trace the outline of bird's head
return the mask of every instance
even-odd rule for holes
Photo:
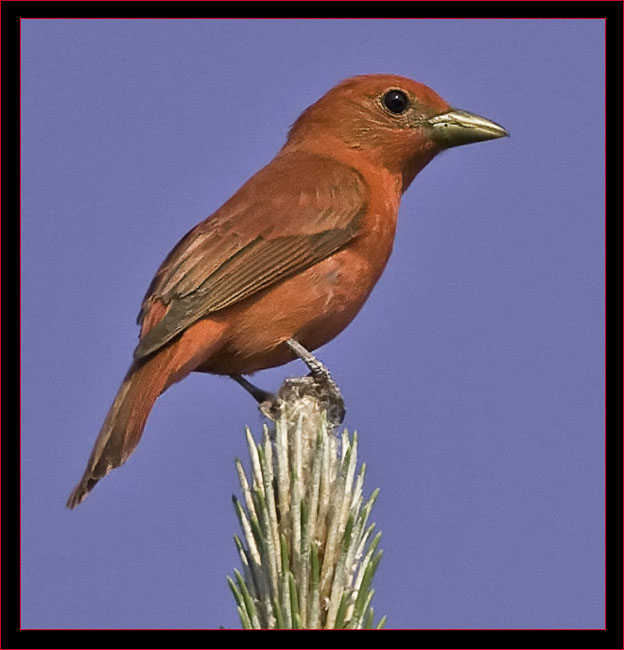
[[[401,176],[403,192],[419,171],[440,151],[452,147],[507,136],[507,131],[498,124],[472,113],[453,108],[435,92],[424,84],[396,75],[377,74],[352,77],[338,84],[301,114],[289,131],[287,146],[321,151],[325,145],[329,150],[339,142],[352,150],[357,150],[372,161]]]

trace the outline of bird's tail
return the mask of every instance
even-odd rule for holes
[[[66,505],[71,510],[81,503],[101,478],[125,462],[139,442],[148,416],[158,396],[172,384],[182,379],[222,346],[221,332],[225,329],[222,324],[205,320],[191,327],[177,340],[164,347],[149,357],[133,362],[121,385],[97,438],[85,471],[80,481],[70,495]]]
[[[73,509],[83,501],[99,480],[105,476],[113,469],[123,464],[138,444],[148,416],[158,396],[164,389],[167,383],[166,354],[160,353],[142,363],[133,363],[124,379],[104,422],[96,441],[85,471],[80,481],[71,494],[67,502],[67,507]]]

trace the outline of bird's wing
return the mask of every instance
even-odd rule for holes
[[[191,230],[170,253],[157,272],[144,299],[138,320],[142,328],[140,341],[134,353],[136,360],[150,355],[202,317],[236,303],[297,272],[312,266],[346,245],[358,233],[358,226],[367,206],[367,186],[359,172],[348,166],[325,157],[300,152],[278,157],[253,177],[214,214]]]

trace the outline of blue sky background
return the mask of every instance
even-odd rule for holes
[[[161,260],[190,227],[213,212],[282,146],[288,127],[301,111],[341,79],[355,74],[393,72],[427,83],[453,105],[488,117],[508,127],[512,138],[458,148],[440,155],[418,176],[402,201],[395,250],[383,277],[354,323],[318,353],[342,387],[348,410],[346,425],[360,433],[360,457],[368,463],[367,492],[382,488],[372,517],[382,532],[384,555],[376,579],[375,612],[388,615],[388,628],[599,628],[604,621],[604,22],[594,20],[27,20],[22,21],[22,626],[30,628],[194,628],[240,626],[225,578],[239,564],[231,536],[239,530],[229,497],[237,490],[234,457],[246,457],[244,425],[260,433],[261,420],[253,401],[229,379],[196,374],[171,388],[156,404],[135,455],[103,481],[75,512],[64,509],[65,498],[80,476],[106,412],[131,359],[137,333],[134,321],[144,292]],[[305,373],[301,363],[257,374],[256,383],[274,390],[285,376]]]

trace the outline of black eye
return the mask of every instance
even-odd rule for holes
[[[382,99],[384,106],[393,113],[400,114],[406,111],[409,106],[409,100],[407,96],[403,91],[394,89],[387,92]]]

